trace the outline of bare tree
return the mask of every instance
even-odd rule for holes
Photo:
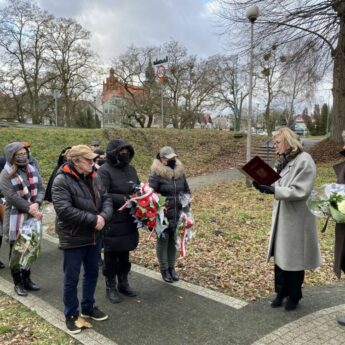
[[[221,108],[223,110],[230,108],[233,114],[234,130],[239,131],[241,126],[243,105],[246,97],[248,96],[248,90],[246,87],[246,76],[247,72],[244,68],[244,66],[240,66],[238,62],[238,56],[223,56],[219,55],[214,57],[217,62],[218,67],[215,75],[217,82],[216,88],[213,97],[214,105]]]
[[[300,44],[291,44],[286,46],[283,53],[282,58],[284,62],[281,79],[282,103],[285,104],[285,121],[288,126],[293,125],[293,115],[295,112],[295,106],[297,102],[311,98],[314,93],[316,85],[321,79],[321,74],[318,68],[318,63],[319,56],[317,51],[302,58],[299,53],[300,49]]]
[[[85,97],[92,92],[97,84],[96,77],[98,73],[96,66],[96,56],[92,51],[89,44],[90,32],[86,30],[79,24],[72,19],[58,18],[50,22],[48,35],[49,41],[47,45],[47,52],[49,59],[50,73],[54,76],[53,81],[50,85],[51,92],[55,89],[59,90],[61,96],[59,116],[58,120],[59,124],[69,127],[73,125],[74,119],[76,115],[78,102],[82,96]]]
[[[302,0],[298,1],[286,0],[222,0],[219,15],[223,20],[224,27],[229,33],[238,31],[238,25],[242,23],[248,25],[245,15],[246,8],[256,4],[262,9],[262,14],[256,22],[256,33],[260,40],[257,44],[264,44],[268,42],[278,42],[282,45],[287,43],[298,42],[303,38],[305,43],[300,52],[300,56],[306,56],[315,50],[322,52],[318,64],[326,69],[333,63],[333,106],[331,134],[331,139],[338,143],[342,142],[341,134],[345,127],[345,114],[343,110],[345,106],[345,100],[343,96],[345,92],[345,2],[341,0]]]
[[[164,45],[163,49],[169,55],[169,67],[162,88],[155,77],[155,72],[152,68],[151,59],[158,52],[160,48],[140,48],[130,47],[125,54],[113,59],[114,72],[120,85],[124,87],[126,91],[123,96],[125,101],[120,109],[120,114],[128,125],[138,124],[142,127],[151,127],[155,119],[159,118],[161,114],[161,92],[163,92],[164,108],[164,126],[171,124],[176,128],[193,128],[200,112],[209,105],[210,96],[216,85],[216,81],[214,77],[215,64],[212,59],[200,60],[187,54],[187,50],[174,40]]]
[[[40,103],[40,96],[44,89],[45,84],[49,81],[44,76],[46,69],[46,62],[45,53],[47,46],[47,39],[46,35],[48,25],[52,18],[51,16],[30,1],[22,0],[8,0],[8,6],[0,10],[0,42],[2,65],[6,75],[4,88],[7,88],[8,94],[11,92],[16,102],[20,99],[25,99],[25,104],[21,104],[21,108],[18,117],[22,119],[25,115],[22,113],[25,111],[27,117],[31,117],[34,124],[40,123],[47,107]],[[21,95],[16,92],[20,91]]]
[[[170,119],[174,128],[193,128],[200,113],[211,105],[211,97],[216,88],[217,82],[215,74],[217,66],[216,61],[212,58],[202,60],[198,60],[196,56],[189,56],[186,48],[182,46],[176,41],[171,41],[163,46],[169,57],[169,72],[166,81],[167,97],[170,104]]]
[[[122,96],[125,100],[118,110],[118,116],[122,117],[122,122],[127,126],[134,126],[137,124],[141,127],[151,127],[155,118],[160,112],[160,105],[159,86],[155,78],[154,72],[151,63],[151,57],[156,48],[138,48],[133,46],[128,49],[126,53],[118,57],[113,59],[114,73],[118,82],[125,91]]]

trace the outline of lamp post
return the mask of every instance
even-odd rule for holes
[[[252,95],[253,73],[253,44],[254,28],[254,24],[256,20],[260,14],[258,6],[255,5],[248,8],[246,15],[251,24],[250,31],[250,54],[249,77],[249,93],[248,116],[248,127],[247,134],[246,161],[248,162],[251,158],[251,138],[252,116]],[[247,185],[251,185],[248,179],[247,180]]]
[[[56,128],[58,125],[58,98],[60,97],[60,93],[58,89],[54,89],[53,91],[54,105],[55,118]]]

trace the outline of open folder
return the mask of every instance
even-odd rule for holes
[[[243,166],[237,169],[246,176],[260,184],[269,185],[273,184],[273,183],[281,178],[281,177],[272,167],[262,160],[259,156],[255,156],[248,162]]]

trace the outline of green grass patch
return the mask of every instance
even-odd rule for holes
[[[99,139],[104,150],[109,140],[121,137],[127,140],[135,148],[135,156],[132,162],[143,180],[147,179],[152,161],[161,147],[168,145],[173,147],[186,167],[188,176],[195,176],[234,166],[237,161],[243,161],[245,157],[244,150],[247,138],[235,139],[232,133],[224,131],[214,131],[194,129],[190,130],[159,129],[79,129],[47,128],[43,129],[31,128],[0,128],[0,147],[5,147],[11,140],[30,141],[32,153],[38,160],[43,178],[47,180],[56,164],[58,156],[63,148],[79,144],[88,144],[94,139]],[[260,143],[266,138],[253,136],[253,145]]]
[[[0,337],[0,344],[31,344],[50,345],[54,344],[61,345],[76,345],[80,343],[62,331],[56,328],[39,316],[35,312],[31,310],[12,298],[0,292],[0,312],[1,316]]]

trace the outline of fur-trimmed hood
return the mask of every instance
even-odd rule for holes
[[[163,164],[159,159],[155,158],[151,167],[151,174],[155,174],[166,180],[172,180],[173,178],[177,179],[181,177],[185,174],[185,171],[184,166],[180,160],[176,159],[176,165],[175,169],[171,169],[171,168]]]

